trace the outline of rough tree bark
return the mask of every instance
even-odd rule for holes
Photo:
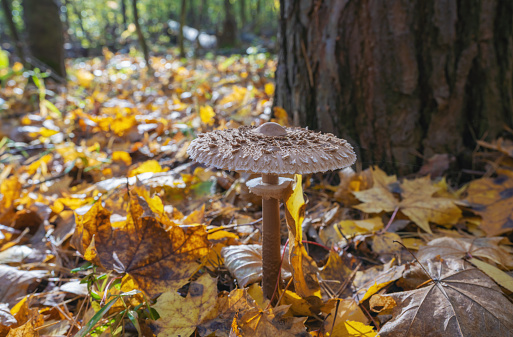
[[[42,63],[55,73],[59,77],[64,80],[66,76],[66,72],[64,60],[64,46],[63,27],[59,15],[60,9],[55,0],[23,0],[24,19],[27,37],[26,41],[34,61],[35,65]]]
[[[453,0],[415,1],[393,0],[388,1],[308,0],[280,0],[280,50],[277,77],[276,104],[286,109],[296,124],[334,133],[348,139],[358,147],[359,157],[365,166],[377,164],[400,173],[415,171],[421,162],[419,154],[427,158],[436,153],[452,153],[465,163],[476,140],[486,135],[490,140],[500,135],[505,125],[512,126],[513,116],[513,1],[485,0],[459,1]]]

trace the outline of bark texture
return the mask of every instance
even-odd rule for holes
[[[477,140],[486,135],[490,140],[498,136],[506,125],[511,127],[513,119],[513,2],[494,0],[445,0],[423,1],[389,0],[385,1],[311,0],[280,0],[280,48],[277,74],[276,105],[284,107],[295,124],[334,133],[349,140],[356,146],[364,166],[377,164],[400,173],[415,171],[421,162],[420,154],[427,158],[436,153],[452,153],[464,161]]]
[[[60,7],[55,0],[23,0],[24,19],[27,37],[26,41],[32,57],[36,59],[35,64],[43,63],[60,77],[65,80],[66,74],[64,59],[64,45],[63,28],[59,14]]]

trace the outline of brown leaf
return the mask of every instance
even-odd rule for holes
[[[461,260],[428,260],[427,268],[434,278],[438,280],[425,287],[415,290],[390,294],[397,304],[393,311],[393,318],[383,326],[379,335],[383,337],[392,336],[396,337],[417,336],[507,336],[513,334],[513,305],[504,295],[493,281],[480,271]]]
[[[467,200],[471,205],[474,212],[480,215],[483,219],[480,228],[485,231],[488,236],[493,236],[508,232],[513,230],[513,172],[503,170],[501,175],[495,178],[484,178],[472,181],[469,186]]]
[[[263,336],[282,337],[312,337],[306,330],[304,324],[306,318],[290,317],[283,317],[288,310],[289,305],[269,309],[265,311],[257,308],[236,315],[232,324],[232,330],[229,336],[259,337]]]
[[[166,231],[156,219],[144,200],[132,193],[127,220],[117,224],[114,228],[110,221],[111,213],[104,209],[99,201],[83,216],[77,216],[77,228],[72,241],[76,248],[84,255],[86,259],[107,269],[114,270],[119,273],[129,273],[142,289],[152,296],[170,289],[174,289],[184,284],[198,268],[197,259],[207,254],[209,245],[206,232],[203,226],[190,227],[185,230],[177,226],[172,226]]]
[[[28,288],[33,284],[38,283],[41,278],[46,275],[46,271],[40,270],[29,271],[19,270],[17,268],[4,265],[0,265],[0,284],[2,285],[0,288],[0,303],[7,303],[10,305],[16,304],[23,296],[27,295]]]
[[[460,238],[442,237],[430,241],[424,246],[420,247],[416,255],[419,260],[428,260],[439,255],[445,259],[455,259],[469,257],[479,257],[493,262],[509,269],[513,268],[513,256],[498,244],[505,239],[501,237],[483,238]]]

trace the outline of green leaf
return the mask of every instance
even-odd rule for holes
[[[9,64],[8,52],[0,48],[0,69],[8,68]]]
[[[138,313],[132,310],[128,310],[127,315],[130,320],[135,327],[138,332],[139,337],[143,336],[142,335],[142,334],[138,319]]]
[[[47,100],[44,100],[44,103],[48,109],[56,114],[60,117],[62,117],[62,113],[59,110],[54,104]]]
[[[116,297],[109,301],[104,307],[100,309],[82,329],[78,331],[75,337],[82,337],[86,336],[103,317],[110,309],[114,304],[117,300],[118,298],[116,295]]]

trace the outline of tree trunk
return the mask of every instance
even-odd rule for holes
[[[239,6],[241,25],[241,29],[243,30],[247,23],[246,8],[246,0],[239,0]]]
[[[128,22],[126,6],[126,0],[120,0],[122,20],[123,24],[123,30],[126,30],[128,27]]]
[[[224,0],[225,16],[223,23],[223,29],[222,33],[219,37],[218,42],[220,48],[234,48],[237,44],[237,26],[233,10],[233,6],[229,0]]]
[[[23,0],[24,20],[26,29],[28,46],[31,53],[31,57],[35,58],[35,64],[42,63],[55,73],[59,77],[64,80],[66,76],[64,53],[64,46],[63,29],[59,14],[61,10],[54,0]]]
[[[16,52],[17,56],[20,58],[21,62],[25,65],[25,58],[22,45],[15,25],[13,20],[11,7],[9,1],[10,0],[1,0],[3,10],[7,25],[9,29],[12,41],[14,45]]]
[[[300,0],[280,0],[279,65],[277,71],[276,105],[284,107],[296,124],[334,133],[347,139],[357,147],[360,160],[365,166],[376,164],[401,173],[415,171],[421,162],[419,154],[427,158],[437,153],[451,153],[457,155],[461,165],[466,163],[476,140],[486,135],[491,139],[498,136],[505,125],[512,126],[513,110],[513,2],[493,0],[458,1],[454,0],[416,1],[368,1],[328,0],[322,1]]]
[[[179,39],[180,57],[185,57],[184,41],[184,37],[183,28],[185,24],[186,14],[186,10],[187,0],[182,0],[181,6],[180,21]]]
[[[139,16],[137,6],[137,0],[132,0],[132,8],[134,19],[134,23],[136,27],[136,31],[141,49],[142,49],[148,72],[152,73],[153,72],[150,63],[148,47],[143,33],[139,22]]]

